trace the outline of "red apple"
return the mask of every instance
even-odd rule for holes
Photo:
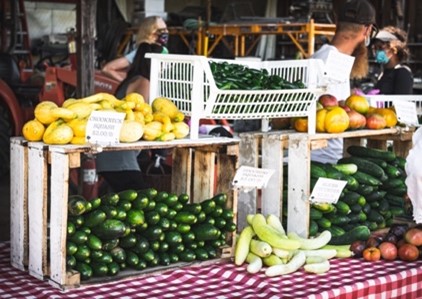
[[[395,244],[392,244],[394,243],[384,241],[384,242],[381,243],[378,248],[379,248],[381,253],[381,257],[386,260],[394,260],[396,259],[398,254],[398,250]]]
[[[419,250],[416,246],[411,244],[406,243],[402,245],[401,245],[398,250],[398,255],[401,260],[406,261],[414,261],[418,259],[419,257]]]
[[[318,101],[323,107],[327,107],[338,106],[338,101],[336,97],[330,94],[324,94],[319,97]]]
[[[407,243],[417,246],[421,246],[422,244],[422,229],[420,229],[415,227],[413,228],[408,229],[404,235],[404,238]]]
[[[365,116],[356,111],[349,108],[349,110],[347,113],[349,117],[349,129],[360,129],[365,127],[366,125],[366,120]]]
[[[385,128],[387,124],[383,116],[382,116],[378,114],[372,114],[366,117],[366,128],[371,129],[378,130],[383,129]]]
[[[338,100],[338,105],[341,107],[347,112],[351,111],[352,109],[346,105],[346,101],[344,100],[340,100],[339,102]]]

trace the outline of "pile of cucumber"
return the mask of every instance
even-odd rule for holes
[[[410,212],[406,206],[404,198],[408,192],[405,183],[406,174],[404,169],[405,159],[397,156],[393,152],[353,145],[346,149],[350,156],[341,159],[334,165],[311,162],[311,189],[320,177],[345,180],[347,184],[336,204],[312,204],[310,211],[310,223],[309,232],[311,236],[328,229],[333,237],[329,244],[350,244],[357,239],[364,239],[369,237],[369,232],[391,226],[395,216],[408,216]]]
[[[87,280],[93,277],[113,276],[126,268],[142,270],[148,267],[163,266],[178,262],[191,262],[197,260],[206,260],[218,257],[218,249],[226,243],[228,237],[227,233],[236,231],[233,210],[226,208],[227,195],[222,193],[198,203],[192,203],[188,195],[183,193],[179,195],[150,188],[143,190],[128,190],[117,193],[109,193],[101,197],[88,200],[78,195],[69,196],[68,205],[67,242],[66,254],[67,260],[67,268],[79,271],[82,280]]]

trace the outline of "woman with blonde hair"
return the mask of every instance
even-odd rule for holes
[[[103,73],[120,82],[126,78],[128,69],[133,62],[137,52],[137,48],[136,48],[130,52],[123,56],[115,59],[109,62],[103,66],[102,71]],[[156,38],[155,31],[160,28],[165,28],[167,33],[167,28],[165,22],[161,17],[157,16],[150,16],[143,19],[140,25],[137,33],[136,42],[137,47],[141,44],[145,42],[151,44],[156,42]],[[167,52],[167,49],[163,50]]]
[[[373,48],[376,62],[382,66],[382,71],[374,88],[379,90],[379,94],[413,94],[413,77],[411,69],[407,65],[403,64],[409,59],[410,53],[407,43],[407,34],[399,28],[391,26],[387,26],[378,32],[373,42]]]

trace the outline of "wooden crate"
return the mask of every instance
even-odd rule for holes
[[[66,272],[67,201],[69,193],[69,175],[70,169],[80,167],[82,153],[94,153],[100,149],[87,146],[76,146],[72,145],[58,146],[47,146],[42,143],[27,143],[19,139],[13,139],[10,146],[13,148],[11,186],[12,217],[11,246],[12,265],[22,270],[27,269],[31,275],[40,279],[48,279],[52,285],[64,289],[78,287],[80,283],[79,272]],[[232,208],[236,219],[237,213],[237,192],[232,189],[231,183],[238,165],[239,141],[235,139],[210,137],[196,140],[183,139],[170,142],[140,142],[128,144],[120,144],[115,146],[102,148],[103,151],[135,150],[173,148],[172,191],[177,194],[186,193],[190,196],[192,202],[197,202],[209,198],[218,193],[226,193],[228,197],[227,207]],[[223,248],[220,254],[220,258],[227,258],[232,256],[234,247],[234,234],[231,235],[229,248]],[[135,273],[122,271],[115,279],[142,274],[143,270]]]
[[[344,152],[351,144],[366,144],[368,147],[386,149],[387,143],[393,143],[393,147],[398,155],[405,157],[412,146],[412,141],[413,131],[396,128],[381,130],[361,130],[346,132],[338,134],[319,134],[311,135],[300,133],[289,135],[288,166],[288,209],[287,230],[295,232],[304,237],[308,237],[309,219],[310,206],[309,202],[310,190],[310,172],[311,150],[327,147],[329,139],[338,138],[344,138]]]
[[[283,170],[284,150],[288,150],[288,136],[296,132],[290,130],[282,131],[258,132],[239,133],[240,141],[240,149],[239,154],[240,165],[270,169],[274,170],[274,174],[271,177],[266,187],[261,190],[254,189],[247,192],[240,191],[239,195],[238,208],[238,228],[240,229],[246,226],[246,216],[249,214],[255,214],[260,207],[263,214],[274,214],[281,218],[282,214],[283,175]]]

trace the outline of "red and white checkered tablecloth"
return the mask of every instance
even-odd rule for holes
[[[79,288],[63,292],[53,287],[46,281],[41,281],[31,276],[26,272],[13,268],[10,264],[10,243],[0,243],[0,298],[46,298],[50,299],[57,298],[97,299],[104,298],[117,298],[121,299],[138,298],[158,299],[167,298],[211,298],[215,299],[232,298],[275,298],[292,299],[307,298],[311,299],[340,298],[345,299],[368,298],[378,299],[383,298],[422,298],[422,260],[410,263],[399,261],[388,262],[384,261],[374,262],[366,262],[361,259],[336,259],[331,261],[331,268],[328,273],[317,275],[306,274],[302,271],[280,277],[268,278],[262,272],[255,275],[249,275],[243,267],[236,267],[230,263],[221,263],[203,266],[192,266],[170,270],[160,274],[132,278],[100,284],[83,286]]]

